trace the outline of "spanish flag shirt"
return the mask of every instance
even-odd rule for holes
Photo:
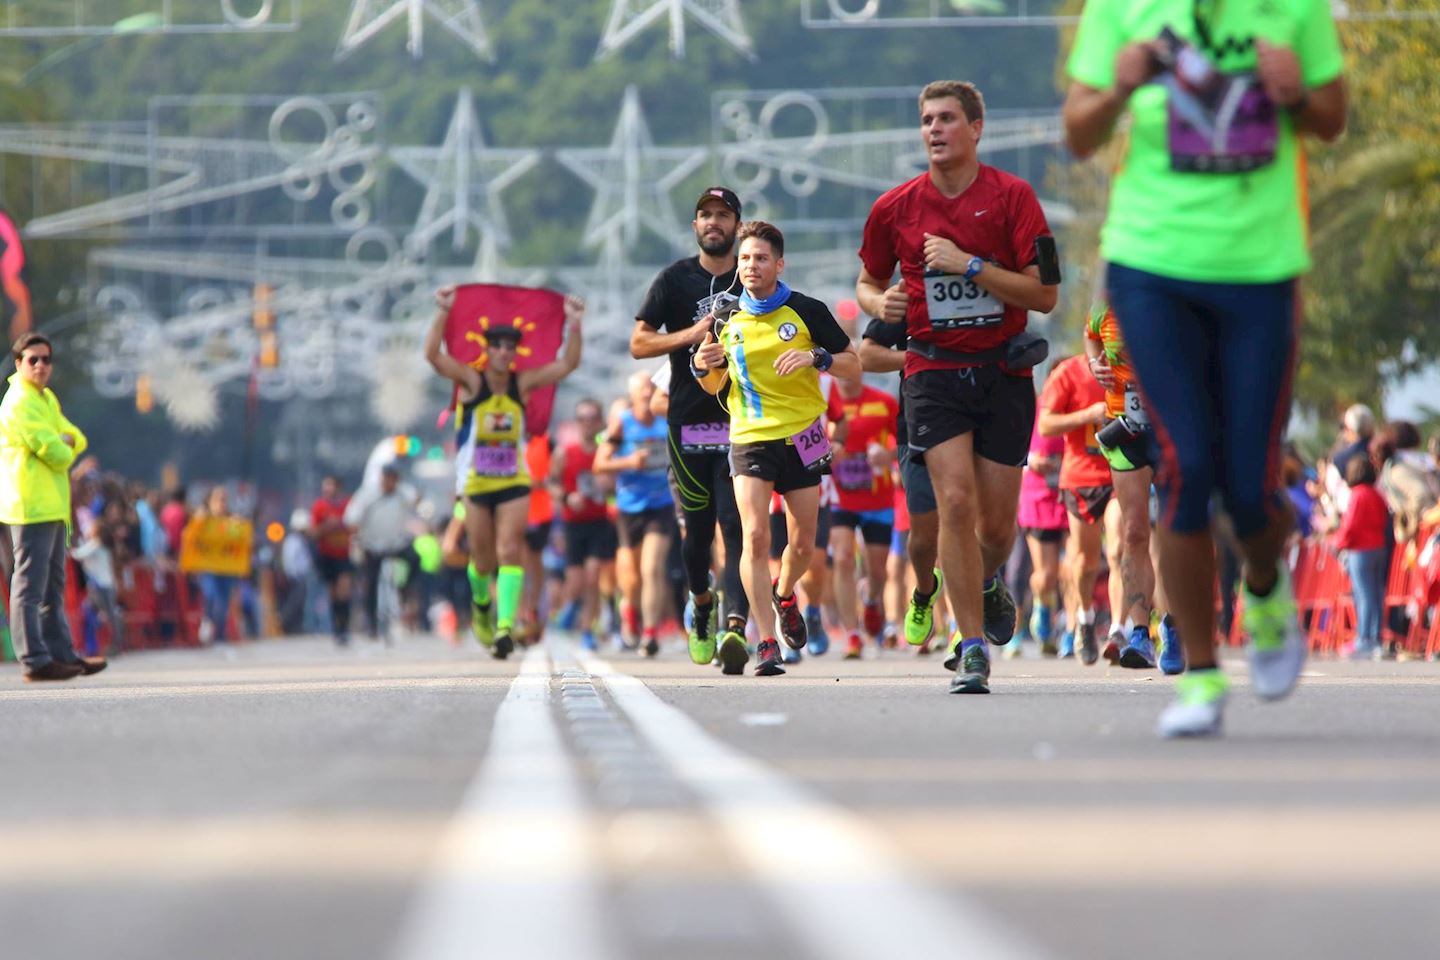
[[[727,403],[731,419],[731,442],[736,444],[788,440],[815,422],[826,411],[826,398],[821,394],[819,372],[810,366],[783,377],[775,373],[774,364],[787,350],[811,351],[816,345],[836,355],[850,346],[850,340],[824,303],[794,291],[782,306],[761,315],[738,311],[721,331],[720,341],[726,353],[730,380]]]

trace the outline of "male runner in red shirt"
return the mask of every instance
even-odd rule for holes
[[[958,627],[946,665],[958,671],[950,690],[956,693],[988,693],[989,657],[984,641],[1003,646],[1013,635],[1016,608],[998,573],[1008,558],[1016,531],[1019,488],[1036,404],[1030,375],[1036,353],[1021,351],[1028,310],[1049,313],[1057,301],[1057,288],[1041,281],[1041,252],[1053,253],[1053,239],[1033,189],[1023,180],[978,162],[977,149],[984,127],[984,100],[973,84],[938,80],[920,93],[920,124],[930,169],[882,196],[873,206],[864,231],[856,296],[865,312],[889,322],[906,324],[909,336],[904,388],[909,447],[922,454],[940,504],[941,569]],[[898,265],[900,282],[890,282]]]

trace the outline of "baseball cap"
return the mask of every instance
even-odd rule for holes
[[[705,189],[696,201],[695,208],[698,212],[707,201],[718,199],[739,218],[742,216],[742,206],[740,200],[733,190],[723,186],[714,186]]]

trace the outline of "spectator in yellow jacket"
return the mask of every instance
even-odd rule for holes
[[[64,416],[49,383],[54,363],[53,346],[45,336],[31,331],[15,341],[12,349],[16,368],[0,406],[0,522],[8,525],[15,563],[10,591],[12,639],[27,681],[57,681],[97,672],[107,665],[103,658],[79,658],[74,649],[64,610],[66,545],[71,515],[69,469],[88,446],[84,434]]]

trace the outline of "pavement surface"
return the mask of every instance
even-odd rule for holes
[[[652,661],[627,653],[588,655],[562,634],[505,662],[425,636],[340,651],[317,637],[125,656],[100,675],[55,686],[24,685],[13,663],[0,672],[0,958],[457,960],[461,958],[998,958],[1435,957],[1440,947],[1440,664],[1313,662],[1297,695],[1275,706],[1250,696],[1240,660],[1223,740],[1162,743],[1151,732],[1172,684],[1158,674],[1034,659],[996,662],[991,697],[950,697],[938,660],[894,650],[856,662],[810,658],[782,678],[730,678],[690,664],[678,644]]]

